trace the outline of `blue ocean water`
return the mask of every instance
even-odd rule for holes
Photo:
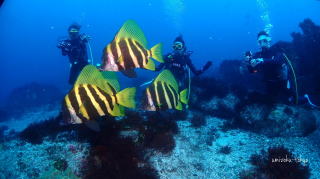
[[[180,178],[320,178],[320,137],[320,92],[319,68],[320,60],[320,1],[316,0],[179,0],[90,0],[5,0],[0,9],[0,178]],[[142,29],[147,39],[149,49],[159,42],[163,42],[163,55],[172,52],[172,43],[177,36],[182,35],[188,50],[192,51],[191,59],[197,70],[201,69],[208,61],[212,61],[213,66],[199,76],[193,75],[188,78],[191,90],[187,105],[183,104],[181,89],[177,98],[183,109],[159,110],[162,106],[160,99],[170,103],[175,94],[173,89],[168,87],[164,98],[156,89],[156,94],[141,98],[147,85],[140,88],[140,85],[153,79],[160,73],[143,69],[137,69],[138,78],[129,78],[117,72],[122,90],[128,87],[137,87],[136,109],[125,109],[124,116],[104,115],[100,114],[112,107],[105,105],[109,98],[104,101],[92,87],[84,93],[81,84],[78,90],[68,92],[74,87],[68,84],[70,66],[68,57],[63,55],[57,45],[59,41],[68,37],[68,28],[73,22],[81,25],[81,32],[91,36],[90,45],[94,65],[102,63],[103,50],[113,39],[116,33],[127,20],[134,20]],[[274,86],[273,82],[266,91],[261,90],[265,82],[259,75],[260,69],[250,71],[251,61],[243,73],[243,55],[249,50],[256,52],[260,50],[257,41],[257,34],[263,30],[271,34],[273,47],[283,52],[286,60],[280,67],[288,67],[288,79],[284,80],[291,90],[295,90],[285,102],[281,101],[287,94],[280,95],[283,86]],[[142,107],[142,99],[154,100],[159,111],[148,111]],[[99,114],[95,120],[83,121],[95,112]],[[114,103],[124,107],[118,100],[119,96],[112,94],[110,99],[116,99]],[[274,70],[269,67],[264,73]],[[80,119],[80,124],[73,124]],[[90,105],[86,100],[90,99]],[[299,103],[295,104],[295,98]]]
[[[68,89],[67,82],[69,70],[68,58],[62,56],[56,46],[58,39],[67,35],[67,27],[75,21],[82,25],[82,32],[92,36],[91,45],[95,62],[100,62],[103,48],[112,40],[114,35],[121,26],[125,20],[132,19],[138,23],[144,31],[148,41],[149,47],[159,42],[164,42],[164,52],[169,52],[174,38],[179,34],[183,34],[189,50],[195,51],[192,58],[195,65],[200,68],[207,60],[212,60],[216,65],[224,59],[230,59],[241,58],[244,51],[248,49],[257,49],[256,34],[270,22],[273,26],[271,30],[274,41],[291,39],[290,32],[299,31],[298,23],[306,18],[310,18],[316,23],[320,23],[319,10],[320,3],[315,0],[304,1],[300,0],[283,1],[271,0],[249,0],[239,1],[233,0],[217,1],[167,0],[153,1],[147,0],[127,1],[86,1],[66,0],[56,1],[50,0],[38,1],[6,0],[0,10],[0,37],[1,81],[4,87],[1,89],[0,98],[2,102],[12,89],[32,81],[49,83],[57,86],[61,89]],[[262,18],[265,14],[269,15],[269,20]]]

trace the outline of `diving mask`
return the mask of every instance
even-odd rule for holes
[[[259,40],[257,40],[259,45],[267,44],[271,42],[271,37],[265,35],[261,35],[258,39]]]
[[[179,42],[175,42],[173,46],[173,49],[176,50],[182,50],[184,47],[183,43]]]
[[[69,33],[79,33],[79,30],[77,29],[71,28],[73,29],[70,29]]]

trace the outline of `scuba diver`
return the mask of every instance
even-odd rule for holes
[[[165,62],[160,64],[156,69],[156,71],[160,71],[163,68],[170,70],[179,83],[179,89],[183,89],[188,87],[186,82],[187,82],[190,77],[188,73],[188,69],[189,69],[197,76],[201,74],[208,69],[212,65],[212,61],[208,61],[204,67],[200,70],[197,70],[193,64],[192,63],[190,56],[193,52],[187,50],[185,43],[181,35],[174,40],[172,48],[173,48],[173,52],[168,54],[164,56],[164,60]]]
[[[71,25],[68,27],[69,39],[60,40],[58,43],[57,47],[61,49],[62,51],[62,55],[64,56],[68,56],[71,67],[70,71],[69,82],[70,85],[73,85],[81,71],[85,66],[89,64],[88,59],[87,49],[86,45],[91,38],[91,37],[84,34],[80,34],[80,30],[81,26],[75,23]]]
[[[269,100],[269,102],[274,103],[275,101],[279,102],[288,103],[292,102],[292,91],[290,91],[291,86],[289,80],[289,70],[288,65],[289,60],[284,53],[280,53],[279,50],[270,48],[271,38],[269,34],[264,31],[260,31],[257,36],[257,42],[261,49],[258,53],[252,54],[249,50],[245,55],[245,63],[250,73],[261,73],[263,81],[265,85],[266,92],[268,96],[264,99]],[[290,62],[289,62],[290,67],[292,67]]]

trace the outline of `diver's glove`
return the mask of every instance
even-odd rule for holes
[[[259,64],[260,64],[264,62],[263,58],[257,58],[255,59],[251,59],[249,62],[251,67],[255,67]]]
[[[211,67],[212,63],[211,61],[208,61],[204,66],[201,71],[203,72],[207,70]]]

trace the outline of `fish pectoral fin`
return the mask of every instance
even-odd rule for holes
[[[145,49],[147,45],[147,41],[143,32],[140,27],[139,27],[135,21],[131,20],[127,20],[121,28],[117,34],[115,38],[117,40],[129,38],[129,39],[133,39],[138,42],[139,42]]]
[[[150,49],[152,56],[152,58],[156,60],[161,63],[165,63],[164,62],[162,54],[162,45],[163,47],[162,43],[160,43],[151,48],[151,51]]]
[[[178,110],[182,110],[183,108],[182,104],[179,100],[178,103],[176,107],[174,107]]]
[[[123,107],[122,107],[117,104],[115,104],[113,110],[109,113],[113,116],[124,116],[124,111]]]
[[[135,73],[134,69],[129,69],[127,70],[121,71],[124,75],[130,78],[136,78],[137,76],[136,71]]]
[[[96,132],[100,132],[100,130],[101,132],[100,127],[97,121],[93,120],[89,120],[84,123],[87,127]]]
[[[143,67],[146,69],[150,70],[155,71],[155,64],[153,60],[152,59],[148,59],[147,62],[147,64]]]
[[[127,88],[123,90],[116,94],[116,97],[119,104],[126,107],[131,108],[135,108],[136,106],[135,102],[136,88],[132,87],[133,88]]]

